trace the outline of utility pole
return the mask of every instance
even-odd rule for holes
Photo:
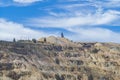
[[[61,38],[64,38],[64,35],[62,31],[61,36]]]
[[[13,38],[13,42],[16,42],[16,40],[17,39]]]

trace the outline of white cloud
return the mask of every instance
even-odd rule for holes
[[[68,37],[68,38],[73,40],[76,41],[90,41],[88,42],[92,41],[107,42],[119,42],[120,44],[120,33],[114,32],[110,30],[101,28],[92,28],[94,27],[90,28],[92,27],[87,28],[71,27],[72,28],[67,28],[67,30],[76,33],[66,37]],[[13,38],[20,39],[28,39],[37,38],[37,39],[44,36],[49,36],[48,33],[47,33],[40,31],[33,30],[25,27],[21,24],[16,23],[11,21],[8,21],[4,19],[0,19],[0,40],[12,40]]]
[[[96,6],[106,8],[115,8],[120,7],[119,3],[120,5],[120,0],[88,0],[89,2]]]
[[[108,29],[100,28],[73,28],[75,29],[71,28],[73,29],[68,29],[71,31],[77,33],[69,36],[68,36],[70,39],[72,35],[72,39],[76,41],[81,41],[96,42],[115,42],[120,43],[120,36],[119,38],[120,34],[120,33],[114,32]]]
[[[87,15],[83,13],[77,13],[81,15],[74,15],[70,17],[65,15],[64,17],[61,13],[59,17],[59,13],[57,14],[52,13],[51,12],[52,16],[41,18],[30,19],[30,22],[28,23],[32,23],[29,25],[40,27],[48,27],[63,28],[67,30],[76,33],[66,37],[68,37],[68,38],[73,40],[76,41],[86,41],[90,42],[88,41],[95,42],[93,41],[98,42],[119,42],[120,44],[120,33],[114,32],[108,29],[98,27],[97,26],[101,25],[105,24],[106,25],[113,25],[113,23],[117,22],[115,21],[120,19],[120,12],[118,11],[113,10],[109,10],[104,12],[100,9],[101,10],[97,10],[96,13],[92,14],[91,13]],[[96,27],[89,27],[88,29],[88,26],[96,26]]]
[[[87,15],[83,13],[80,13],[83,15],[77,15],[70,17],[65,17],[67,16],[61,17],[55,17],[53,16],[41,18],[30,19],[29,21],[30,25],[34,26],[43,27],[54,27],[65,28],[69,27],[82,26],[87,25],[91,26],[95,25],[110,24],[114,22],[116,20],[120,19],[120,12],[118,11],[110,10],[103,13],[104,12],[97,12],[94,14],[89,14]],[[57,15],[56,13],[55,15]]]
[[[30,19],[28,22],[31,24],[29,25],[40,27],[48,27],[63,28],[67,30],[76,33],[66,37],[68,37],[68,38],[73,40],[76,41],[89,41],[87,42],[91,41],[94,42],[92,41],[105,42],[119,42],[120,44],[120,37],[119,39],[120,33],[115,32],[111,30],[98,27],[97,26],[102,25],[112,25],[120,20],[120,12],[115,10],[111,10],[103,11],[100,7],[95,13],[91,13],[85,14],[80,12],[76,12],[76,10],[70,13],[72,15],[69,15],[69,13],[58,13],[50,12],[50,16],[46,17]],[[88,26],[95,26],[97,27],[89,27],[88,29]]]
[[[99,27],[97,26],[102,25],[115,25],[115,24],[120,25],[120,24],[118,24],[120,19],[120,12],[119,10],[111,9],[114,7],[119,7],[118,3],[120,2],[119,0],[118,1],[108,0],[101,1],[91,0],[86,0],[87,1],[89,2],[85,3],[85,0],[82,1],[84,2],[83,3],[78,0],[74,0],[79,2],[77,3],[65,4],[52,6],[51,10],[48,11],[49,16],[37,18],[29,19],[28,21],[28,25],[32,26],[41,27],[49,27],[62,28],[72,32],[74,33],[76,33],[69,36],[66,36],[70,39],[77,41],[91,41],[108,42],[119,42],[120,44],[120,37],[119,39],[120,33],[112,31],[112,30],[107,29]],[[55,11],[54,11],[54,8],[62,11],[59,12]],[[71,1],[75,1],[73,0],[67,0],[68,2]],[[92,27],[90,26],[94,26],[95,27]],[[65,12],[62,12],[63,11]]]
[[[40,1],[43,1],[41,0],[12,0],[15,2],[24,4],[28,4]]]
[[[23,6],[27,6],[33,3],[40,2],[44,0],[9,0],[7,1],[3,0],[1,1],[0,2],[0,7],[4,7],[13,6],[21,6],[22,7]]]
[[[2,19],[0,17],[0,40],[12,40],[13,38],[20,39],[26,39],[30,38],[28,39],[36,38],[40,38],[42,36],[46,36],[47,34],[41,31],[32,30],[32,29],[24,27],[22,24],[20,24],[10,21],[6,21],[8,20]]]
[[[59,4],[57,4],[51,8],[48,12],[49,15],[45,17],[44,16],[39,18],[29,19],[27,23],[28,26],[45,27],[52,27],[59,28],[63,28],[70,31],[76,33],[67,37],[70,39],[78,41],[91,41],[110,42],[119,42],[120,44],[120,37],[119,39],[120,33],[114,32],[108,29],[106,29],[98,27],[97,26],[102,25],[112,25],[120,22],[118,22],[120,19],[120,11],[115,10],[111,9],[111,8],[120,6],[119,3],[120,1],[110,0],[102,1],[90,0],[85,0],[88,1],[90,2],[82,4],[82,1],[79,5],[79,3],[71,4],[64,4],[64,6],[60,4],[60,6],[55,6]],[[48,34],[41,31],[42,32],[40,32],[27,28],[26,29],[23,25],[9,21],[3,20],[5,19],[0,19],[0,39],[4,39],[5,40],[9,39],[18,38],[18,39],[22,37],[23,38],[34,38],[32,37],[38,38],[42,36],[46,36]],[[42,0],[14,0],[14,2],[24,4],[29,4]],[[87,27],[85,26],[95,26],[97,27]],[[69,1],[78,1],[76,0],[66,0]],[[58,9],[59,11],[54,12],[54,10],[56,10]],[[107,8],[105,11],[104,8]],[[48,6],[47,9],[49,9]],[[53,11],[51,10],[54,9]],[[63,10],[64,12],[61,11]],[[92,5],[92,9],[91,7]],[[118,25],[120,25],[119,23]]]

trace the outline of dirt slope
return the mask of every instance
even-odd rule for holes
[[[119,44],[111,43],[76,43],[66,39],[53,37],[49,37],[47,42],[29,43],[7,42],[1,41],[0,44],[0,80],[120,80],[120,46]]]

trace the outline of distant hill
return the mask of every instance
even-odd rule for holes
[[[37,43],[33,43],[32,41],[27,42],[27,41],[14,42],[10,42],[0,41],[0,80],[120,80],[120,44],[110,43],[97,43],[99,42],[92,43],[86,42],[88,43],[78,42],[74,42],[65,38],[50,36],[51,37],[43,38],[39,39]]]

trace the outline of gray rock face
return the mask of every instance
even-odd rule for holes
[[[119,44],[109,43],[80,43],[68,42],[72,44],[70,45],[62,45],[47,43],[27,43],[13,42],[15,43],[9,42],[5,42],[1,41],[0,44],[0,80],[120,80],[120,46]]]

